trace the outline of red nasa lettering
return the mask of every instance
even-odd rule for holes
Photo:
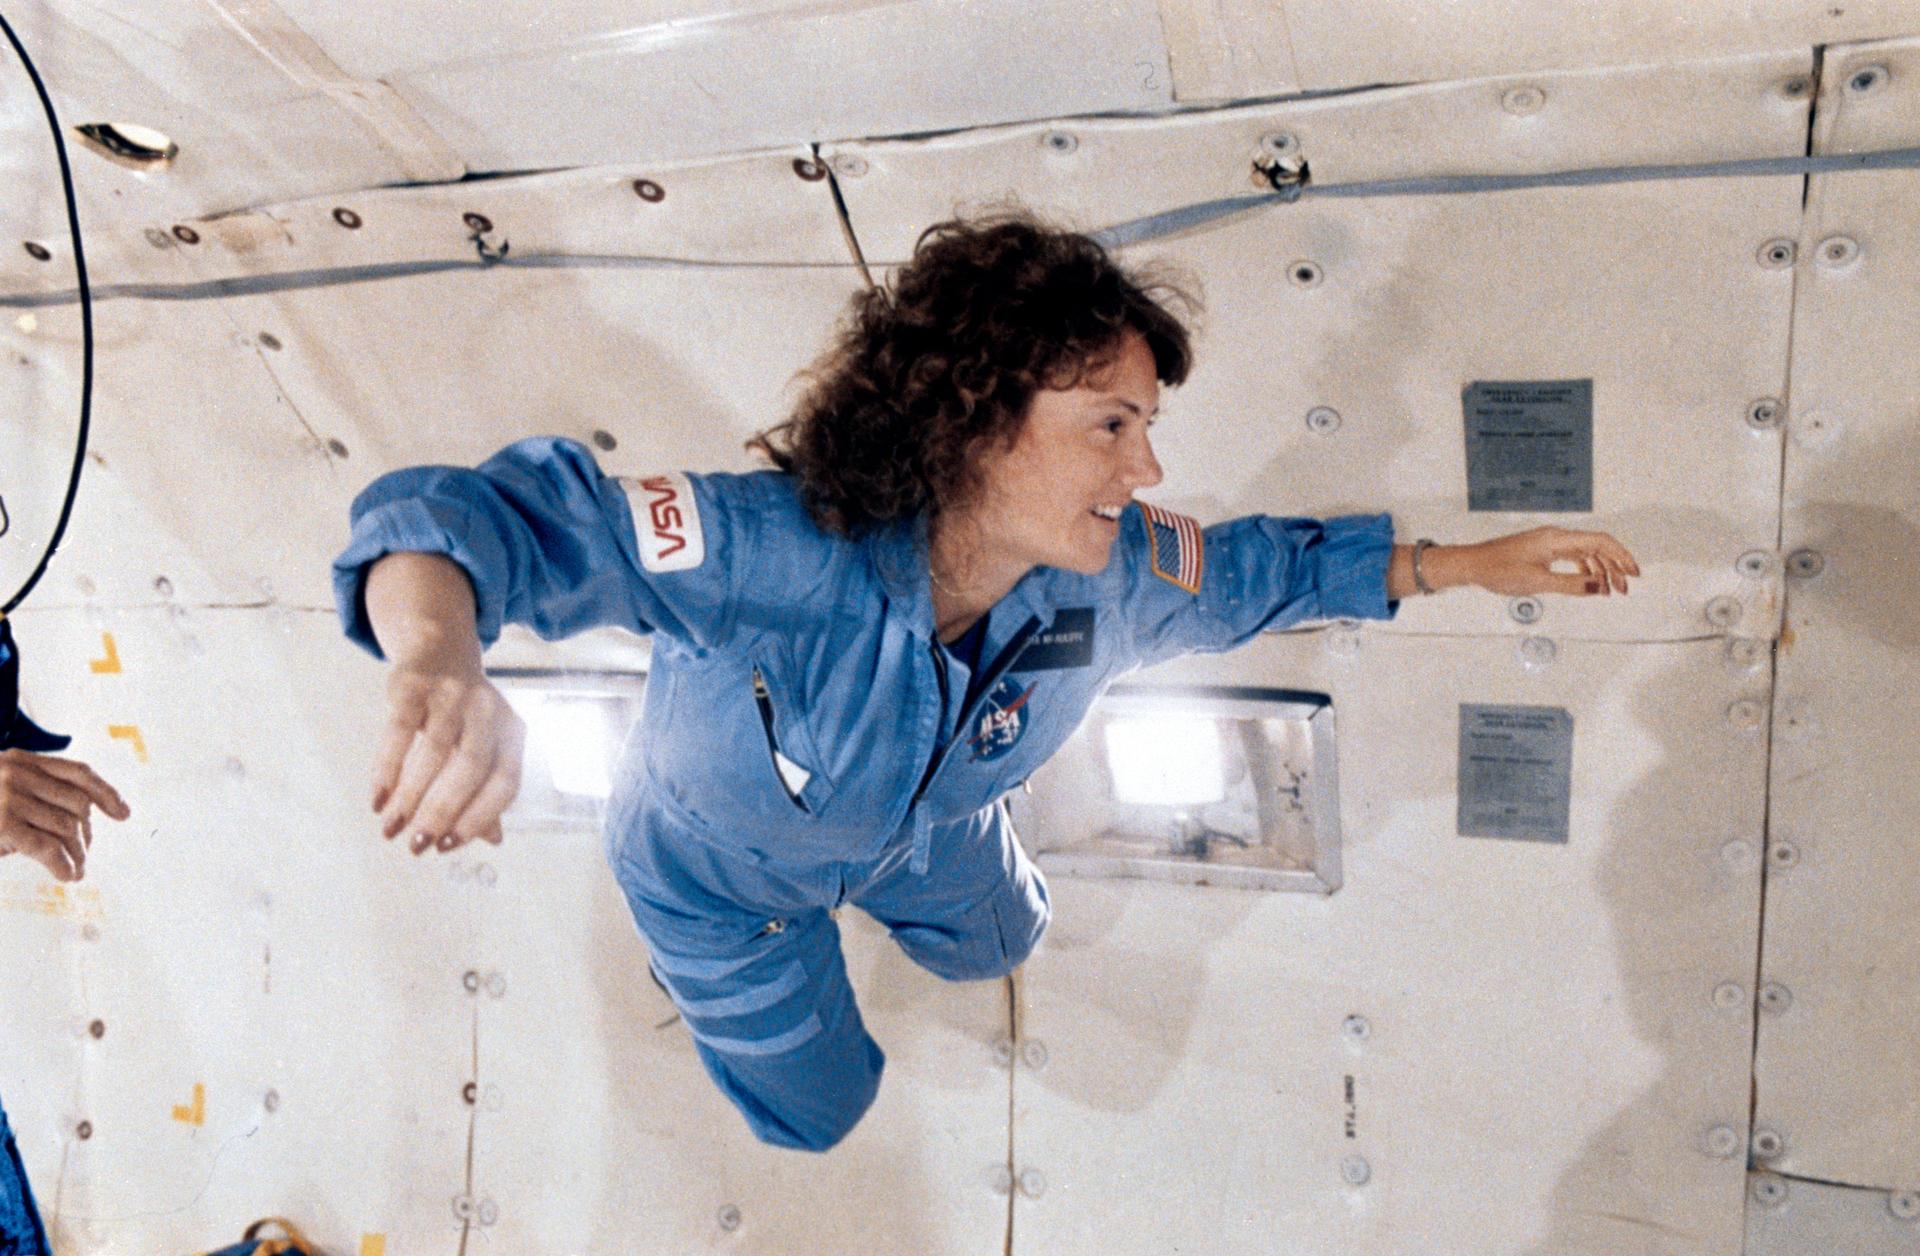
[[[677,503],[679,493],[667,476],[654,476],[641,480],[641,486],[650,494],[649,511],[655,537],[671,543],[662,548],[656,558],[663,560],[685,548],[688,540],[681,530],[684,526],[683,515]]]

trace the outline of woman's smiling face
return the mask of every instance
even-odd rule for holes
[[[996,565],[1047,566],[1096,575],[1107,566],[1119,528],[1118,517],[1137,491],[1158,484],[1164,476],[1151,447],[1148,430],[1159,407],[1159,384],[1154,356],[1140,333],[1126,331],[1110,360],[1070,389],[1038,391],[1011,446],[993,449],[981,459],[978,504],[970,513],[986,558]]]

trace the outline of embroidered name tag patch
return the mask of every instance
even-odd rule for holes
[[[696,501],[686,476],[677,473],[621,480],[630,500],[642,566],[647,572],[664,573],[697,568],[705,558],[704,538]]]
[[[1014,673],[1086,667],[1091,664],[1093,656],[1095,613],[1091,607],[1073,607],[1060,609],[1048,627],[1034,636],[1024,648],[1011,669]]]
[[[1154,574],[1191,593],[1200,593],[1205,550],[1201,530],[1196,520],[1141,502],[1141,516],[1148,535],[1150,565]]]

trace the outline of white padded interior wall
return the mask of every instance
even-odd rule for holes
[[[1911,752],[1917,724],[1910,698],[1920,687],[1920,590],[1911,561],[1920,548],[1920,369],[1912,350],[1920,340],[1920,244],[1911,227],[1920,174],[1888,172],[1876,175],[1829,175],[1814,179],[1801,247],[1782,548],[1819,562],[1818,573],[1792,580],[1779,654],[1764,971],[1785,994],[1762,1020],[1756,1068],[1759,1122],[1783,1136],[1786,1151],[1772,1165],[1783,1172],[1884,1189],[1920,1190],[1920,1070],[1919,940],[1913,909],[1920,890],[1915,837],[1920,795]],[[1819,152],[1843,152],[1920,143],[1920,41],[1828,49]]]
[[[1332,695],[1338,732],[1345,885],[1329,898],[1054,877],[1056,923],[1023,977],[1020,1032],[1045,1048],[1044,1068],[1016,1072],[1015,1167],[1039,1170],[1045,1195],[1017,1200],[1016,1250],[1054,1253],[1128,1250],[1234,1252],[1704,1253],[1738,1251],[1751,1032],[1750,1006],[1715,989],[1748,983],[1756,937],[1765,742],[1727,722],[1731,703],[1767,696],[1766,673],[1727,667],[1723,640],[1634,645],[1564,642],[1551,668],[1527,669],[1510,642],[1329,630],[1281,634],[1229,655],[1161,668],[1153,680],[1300,687]],[[1572,829],[1565,846],[1455,836],[1455,747],[1460,703],[1563,706],[1574,718]],[[1350,1156],[1363,1157],[1369,1180],[1352,1186],[1344,1175]],[[1709,1151],[1709,1132],[1723,1126],[1736,1145]],[[1345,1026],[1349,1016],[1366,1018],[1364,1040]]]
[[[1156,439],[1169,479],[1149,495],[1210,521],[1256,511],[1295,515],[1391,508],[1400,536],[1468,542],[1538,524],[1610,530],[1636,552],[1646,576],[1629,600],[1551,601],[1536,627],[1554,634],[1629,640],[1697,637],[1729,625],[1752,637],[1771,637],[1780,612],[1778,564],[1753,577],[1735,568],[1743,552],[1772,549],[1777,523],[1780,434],[1749,427],[1748,408],[1783,391],[1794,275],[1760,263],[1762,245],[1798,234],[1800,180],[1774,177],[1372,199],[1313,199],[1273,206],[1128,250],[1134,259],[1171,260],[1203,282],[1208,307],[1193,380],[1170,397]],[[1317,182],[1473,171],[1510,172],[1797,153],[1804,148],[1808,95],[1784,90],[1808,66],[1798,53],[1623,72],[1538,77],[1544,110],[1518,119],[1501,108],[1509,82],[1443,84],[1147,121],[1083,122],[832,149],[865,173],[841,180],[854,227],[869,259],[902,259],[925,224],[1013,191],[1089,229],[1247,190],[1263,135],[1295,135]],[[1467,513],[1462,392],[1474,380],[1593,379],[1594,509],[1591,513]],[[1521,632],[1502,599],[1466,596],[1410,601],[1392,631]],[[1311,431],[1305,420],[1319,406],[1340,415],[1337,431]],[[1291,275],[1304,260],[1324,277],[1303,287]],[[1727,617],[1709,621],[1708,606],[1721,598]]]

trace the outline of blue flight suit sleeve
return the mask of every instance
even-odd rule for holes
[[[715,645],[730,635],[735,604],[736,530],[714,481],[730,477],[673,477],[691,501],[677,501],[672,521],[690,531],[701,559],[692,567],[648,572],[642,562],[629,495],[619,482],[603,474],[584,445],[546,436],[515,442],[475,469],[426,465],[390,473],[369,485],[353,502],[351,542],[333,565],[336,601],[348,638],[383,658],[366,615],[363,592],[368,567],[389,552],[411,551],[443,554],[462,566],[473,584],[480,641],[490,646],[507,622],[525,624],[547,640],[602,626],[619,626],[637,633],[661,632],[696,646]]]
[[[1178,533],[1179,517],[1131,506],[1123,517],[1121,539],[1126,567],[1128,619],[1141,666],[1188,653],[1229,651],[1263,632],[1278,631],[1302,621],[1344,618],[1392,619],[1399,603],[1387,599],[1387,576],[1393,548],[1392,520],[1387,514],[1347,516],[1325,520],[1254,516],[1197,529],[1203,546],[1196,573],[1190,550],[1183,563]]]

